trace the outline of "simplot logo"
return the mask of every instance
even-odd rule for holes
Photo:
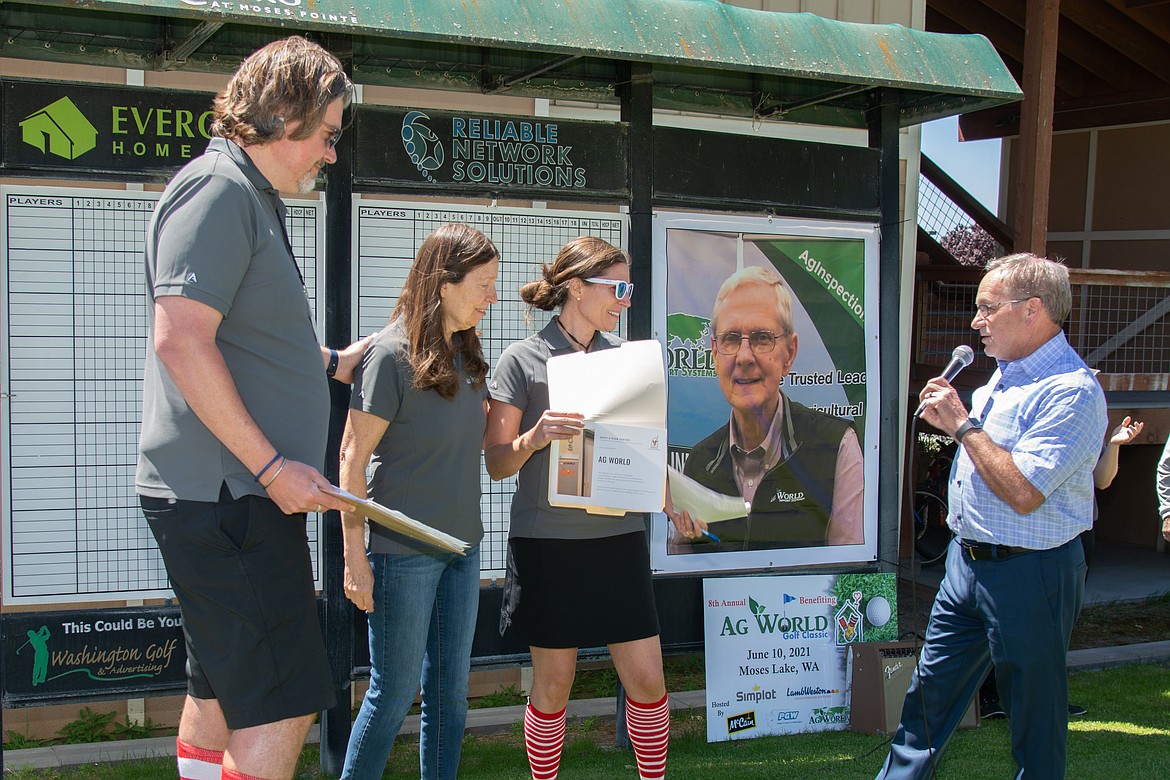
[[[749,691],[736,691],[736,701],[740,703],[749,702],[758,704],[763,701],[772,700],[776,699],[776,693],[775,689],[764,690],[758,685]]]

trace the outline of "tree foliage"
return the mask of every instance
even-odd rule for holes
[[[980,226],[971,224],[957,226],[946,233],[938,243],[947,250],[963,265],[981,267],[999,254],[1001,250],[995,239]]]

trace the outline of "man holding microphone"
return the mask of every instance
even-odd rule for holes
[[[1026,253],[992,260],[979,287],[972,327],[979,331],[986,354],[997,359],[998,367],[987,384],[974,392],[970,411],[944,377],[932,379],[921,394],[923,420],[953,436],[961,445],[950,477],[948,523],[956,535],[948,554],[946,574],[935,601],[920,659],[904,704],[901,723],[879,778],[927,778],[934,774],[942,752],[989,668],[994,666],[1001,696],[1011,718],[1012,753],[1025,778],[1064,778],[1067,742],[1067,645],[1083,596],[1085,561],[1077,535],[1092,525],[1093,472],[1107,424],[1105,398],[1090,370],[1068,344],[1060,327],[1072,307],[1068,272],[1064,265]]]

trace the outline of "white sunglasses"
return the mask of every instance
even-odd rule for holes
[[[604,278],[587,278],[583,280],[592,284],[603,284],[613,286],[615,295],[618,300],[628,300],[632,298],[634,284],[623,280],[608,279]]]

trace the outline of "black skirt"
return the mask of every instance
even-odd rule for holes
[[[594,539],[553,539],[513,538],[509,540],[506,582],[499,629],[530,646],[546,648],[589,648],[653,637],[660,633],[651,580],[649,556],[645,533],[638,532]]]

